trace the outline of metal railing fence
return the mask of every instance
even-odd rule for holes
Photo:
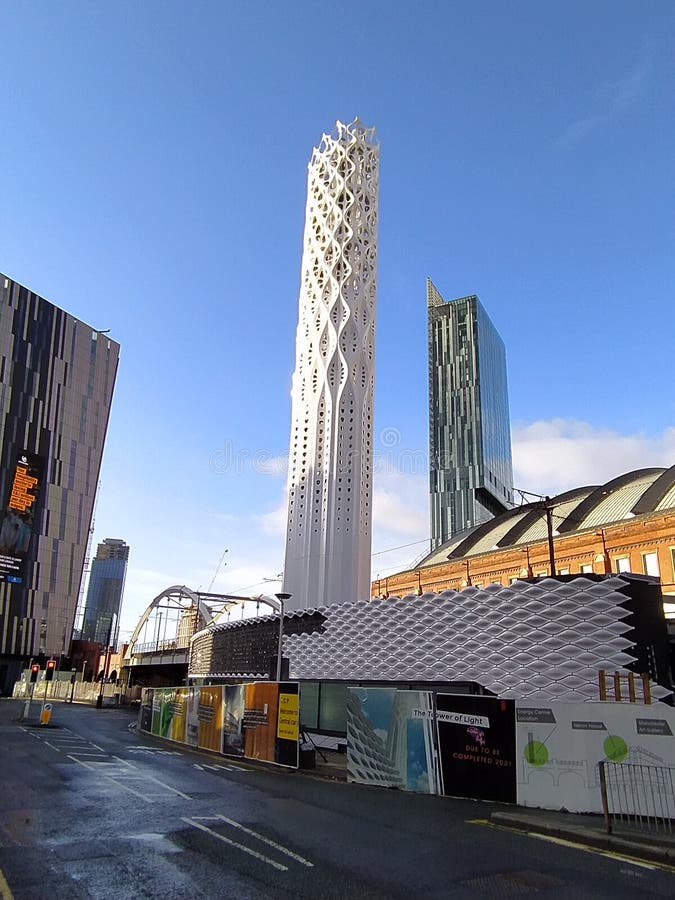
[[[116,702],[128,702],[139,699],[140,689],[129,688],[125,693],[122,688],[114,683],[104,683],[102,692],[100,682],[77,682],[73,684],[69,681],[61,680],[54,680],[45,684],[44,680],[35,684],[32,694],[33,701],[37,702],[57,700],[90,703],[94,704],[101,693],[104,700]],[[15,684],[12,695],[14,699],[30,699],[32,684],[20,681]]]
[[[599,765],[600,786],[607,833],[611,834],[615,827],[635,829],[648,833],[660,833],[673,834],[673,823],[675,819],[675,768],[667,766],[601,761]]]

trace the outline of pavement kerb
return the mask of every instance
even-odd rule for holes
[[[675,866],[675,847],[657,846],[615,835],[611,835],[594,829],[572,824],[568,825],[530,815],[520,815],[514,812],[495,812],[490,814],[490,823],[504,827],[559,838],[598,849],[614,852],[646,861],[654,862]]]

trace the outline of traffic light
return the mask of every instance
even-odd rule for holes
[[[40,668],[39,664],[36,663],[31,665],[30,683],[34,683],[37,681]]]
[[[47,661],[45,673],[45,681],[52,681],[53,677],[56,666],[56,660],[52,659]]]

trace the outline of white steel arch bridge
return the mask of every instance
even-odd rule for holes
[[[275,600],[261,595],[252,597],[196,591],[184,585],[172,585],[160,592],[147,606],[133,632],[124,654],[123,665],[140,674],[141,668],[149,673],[152,669],[156,674],[164,668],[187,666],[192,636],[202,629],[221,620],[225,616],[229,617],[235,609],[240,609],[243,617],[247,605],[256,604],[256,615],[262,602],[265,607],[274,606]]]

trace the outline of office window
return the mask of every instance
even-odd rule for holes
[[[619,557],[614,560],[614,568],[616,573],[631,572],[630,557]]]
[[[660,577],[660,573],[658,559],[658,555],[656,552],[642,553],[643,569],[644,574]]]

